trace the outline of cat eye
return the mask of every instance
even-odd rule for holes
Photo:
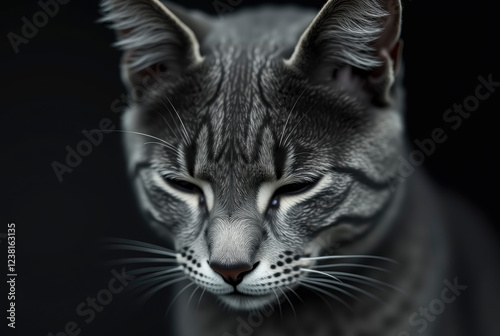
[[[311,188],[317,181],[309,181],[311,182],[296,183],[285,185],[279,188],[275,191],[274,195],[281,195],[296,194],[301,193]]]
[[[198,194],[203,195],[202,190],[197,186],[196,185],[186,181],[178,180],[169,178],[165,178],[165,181],[172,187],[180,191],[188,193],[196,193]]]
[[[279,207],[279,201],[281,196],[294,195],[299,194],[305,192],[310,189],[316,184],[318,180],[313,180],[315,181],[310,181],[285,185],[277,189],[272,196],[269,208],[273,208],[275,209]]]

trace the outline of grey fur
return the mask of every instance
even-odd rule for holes
[[[332,335],[342,330],[355,335],[366,331],[379,335],[393,334],[405,327],[407,316],[437,295],[440,283],[446,275],[448,243],[439,206],[418,173],[414,185],[409,182],[392,192],[387,181],[398,176],[398,156],[405,154],[403,111],[404,96],[393,50],[399,37],[401,14],[400,1],[329,0],[319,14],[309,9],[267,7],[243,10],[227,16],[223,21],[175,8],[172,12],[154,1],[109,0],[102,2],[106,17],[118,31],[118,44],[126,53],[122,66],[128,76],[123,79],[128,88],[147,79],[144,69],[154,69],[158,63],[168,62],[168,72],[156,86],[148,88],[141,99],[132,99],[124,120],[126,154],[130,171],[141,206],[156,234],[172,244],[178,254],[177,260],[191,281],[206,292],[199,313],[178,314],[191,320],[178,333],[220,335],[236,328],[237,317],[220,309],[213,301],[217,299],[233,310],[246,311],[264,308],[292,295],[294,289],[312,288],[332,299],[336,295],[324,289],[348,288],[331,276],[317,281],[314,270],[318,255],[350,255],[377,253],[390,258],[405,260],[396,273],[378,274],[374,267],[357,268],[352,274],[336,273],[339,277],[362,288],[357,294],[376,289],[379,298],[391,303],[385,308],[365,297],[357,302],[347,298],[356,311],[366,311],[367,317],[360,324],[356,314],[348,316],[343,305],[332,302],[334,313],[326,312],[319,298],[296,307],[302,322],[312,313],[316,325],[324,332],[317,335]],[[254,266],[236,287],[227,283],[209,264],[222,265],[229,268],[243,264]],[[259,331],[259,335],[291,334],[296,332],[292,325],[271,317]],[[278,190],[294,184],[310,184],[295,194],[275,195]],[[201,190],[193,192],[179,189],[174,180],[189,182]],[[408,292],[407,296],[380,287],[384,283],[394,283]],[[153,136],[156,142],[144,145]]]

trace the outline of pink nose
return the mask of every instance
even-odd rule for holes
[[[210,263],[210,267],[216,272],[220,274],[227,283],[235,286],[239,284],[243,279],[244,275],[252,270],[254,268],[250,265],[240,264],[232,266],[221,265],[216,263]]]

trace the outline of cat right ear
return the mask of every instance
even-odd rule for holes
[[[285,64],[303,73],[314,81],[323,82],[334,80],[340,85],[345,87],[362,85],[363,90],[370,93],[375,103],[384,105],[390,101],[389,93],[398,70],[401,56],[402,43],[399,39],[401,27],[401,5],[400,0],[329,0],[324,6],[300,38],[290,59],[286,60]]]
[[[136,86],[145,86],[144,82],[151,77],[160,78],[164,76],[173,77],[179,76],[188,68],[201,63],[203,59],[201,55],[198,39],[194,31],[201,32],[208,30],[199,28],[209,23],[201,19],[191,18],[188,23],[196,27],[192,29],[170,10],[157,0],[104,0],[101,4],[103,18],[99,21],[111,23],[111,27],[116,31],[118,40],[115,45],[124,51],[121,64],[122,80],[129,90]],[[179,7],[175,7],[175,11],[181,16],[188,17]]]

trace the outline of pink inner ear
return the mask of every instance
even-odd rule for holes
[[[399,0],[387,0],[384,8],[390,13],[385,19],[383,26],[383,31],[376,43],[376,47],[380,56],[384,59],[388,56],[392,59],[394,73],[396,73],[399,66],[400,58],[400,47],[403,45],[399,39],[400,35],[401,13],[399,2]],[[383,70],[384,66],[379,69],[375,69],[374,74],[375,76],[379,74],[378,72]]]
[[[395,76],[398,71],[401,60],[401,55],[403,44],[402,40],[398,40],[392,48],[393,49],[384,48],[380,49],[378,53],[380,58],[383,60],[384,64],[381,66],[372,70],[371,73],[371,77],[376,78],[386,73],[386,67],[388,62],[392,60],[392,69]]]
[[[393,61],[393,68],[394,74],[397,74],[400,65],[403,46],[403,41],[399,40],[392,49],[389,54],[391,58]]]

